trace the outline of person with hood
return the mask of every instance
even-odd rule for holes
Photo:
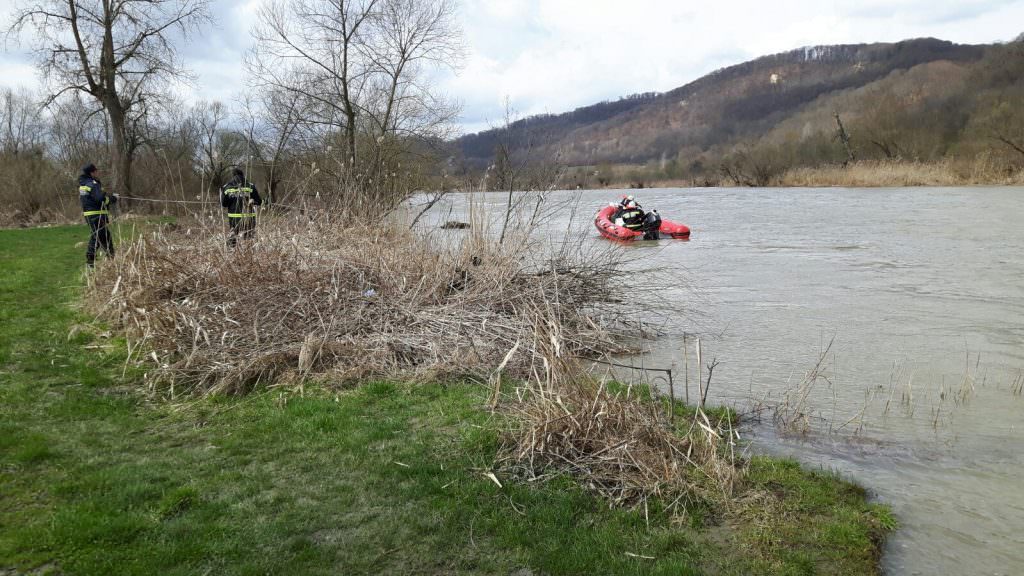
[[[97,177],[99,172],[96,166],[91,163],[83,167],[79,180],[79,195],[84,217],[90,228],[91,232],[86,254],[87,267],[94,267],[97,245],[106,253],[109,258],[113,258],[115,251],[109,228],[109,208],[118,201],[117,195],[107,195],[102,189],[101,183]]]
[[[227,244],[232,247],[236,245],[239,235],[245,240],[253,235],[256,224],[256,206],[262,205],[262,200],[254,184],[247,181],[241,168],[235,167],[232,172],[232,179],[220,189],[220,199],[222,206],[228,209],[228,221],[230,228]]]
[[[634,203],[638,207],[642,208],[633,195],[624,195],[619,203],[620,207],[624,208],[630,203]]]

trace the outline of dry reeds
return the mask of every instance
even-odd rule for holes
[[[834,339],[819,353],[816,363],[805,375],[797,386],[786,390],[781,401],[771,406],[773,420],[778,429],[787,433],[805,434],[812,430],[815,418],[811,396],[819,381],[823,381],[832,386],[826,362],[833,343]]]
[[[798,187],[827,187],[831,186],[854,187],[950,186],[960,186],[980,184],[1014,185],[1021,183],[1024,176],[1019,170],[1008,170],[986,156],[981,156],[972,162],[964,161],[957,162],[950,159],[934,162],[899,161],[895,160],[861,161],[845,166],[837,165],[793,168],[779,176],[776,185]]]
[[[459,374],[485,379],[519,341],[524,343],[502,368],[512,376],[529,377],[537,360],[532,340],[538,320],[556,324],[567,349],[583,355],[615,347],[597,315],[614,298],[616,273],[612,262],[551,254],[542,257],[516,243],[500,246],[481,238],[448,245],[398,227],[355,227],[323,218],[290,215],[260,223],[258,238],[228,249],[219,225],[179,225],[177,230],[152,232],[123,247],[118,259],[97,271],[89,285],[93,302],[106,302],[98,311],[126,331],[134,354],[143,351],[152,361],[151,382],[173,382],[176,391],[241,393],[254,387],[323,376],[337,383],[374,377],[431,377]]]

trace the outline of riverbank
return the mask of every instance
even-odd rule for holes
[[[881,540],[894,521],[885,507],[867,503],[864,491],[827,473],[803,470],[792,461],[755,457],[747,470],[743,500],[680,524],[654,504],[647,510],[617,510],[565,478],[540,485],[525,484],[495,472],[494,462],[502,427],[499,417],[484,408],[490,390],[465,383],[414,384],[375,382],[340,389],[310,385],[301,390],[270,390],[243,397],[166,400],[139,392],[142,370],[126,360],[125,344],[101,328],[92,327],[76,308],[81,286],[81,250],[74,245],[88,234],[83,226],[0,231],[0,362],[4,376],[0,391],[0,486],[5,502],[0,509],[0,571],[77,574],[291,573],[295,574],[453,573],[516,574],[685,574],[876,573]]]
[[[839,165],[793,168],[780,171],[769,166],[758,175],[734,171],[734,178],[719,174],[697,178],[676,179],[645,175],[645,171],[640,168],[618,167],[616,177],[604,188],[613,189],[726,187],[839,187],[862,188],[906,187],[1024,186],[1024,170],[1008,170],[981,160],[969,163],[947,161],[930,163],[901,161],[861,161],[845,166]]]

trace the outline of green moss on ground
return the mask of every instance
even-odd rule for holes
[[[881,535],[894,524],[887,508],[867,503],[863,491],[829,474],[805,471],[792,461],[754,458],[745,497],[732,512],[707,511],[707,519],[679,526],[652,507],[649,526],[642,512],[613,510],[566,479],[535,487],[504,479],[502,488],[487,478],[498,444],[499,423],[484,409],[487,391],[468,385],[372,383],[340,393],[318,390],[301,397],[271,391],[242,398],[193,400],[182,404],[151,399],[140,393],[139,374],[125,367],[124,344],[89,330],[71,330],[84,319],[72,306],[81,294],[84,226],[0,231],[0,569],[55,571],[67,574],[347,574],[408,573],[508,574],[525,568],[535,574],[875,574]]]

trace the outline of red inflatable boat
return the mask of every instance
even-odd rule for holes
[[[622,226],[615,225],[612,219],[617,209],[617,205],[610,205],[597,212],[594,222],[596,227],[602,236],[612,240],[623,241],[631,241],[644,237],[644,231],[635,231]],[[690,230],[686,225],[662,219],[658,234],[663,237],[667,236],[676,239],[688,239],[690,235]]]

